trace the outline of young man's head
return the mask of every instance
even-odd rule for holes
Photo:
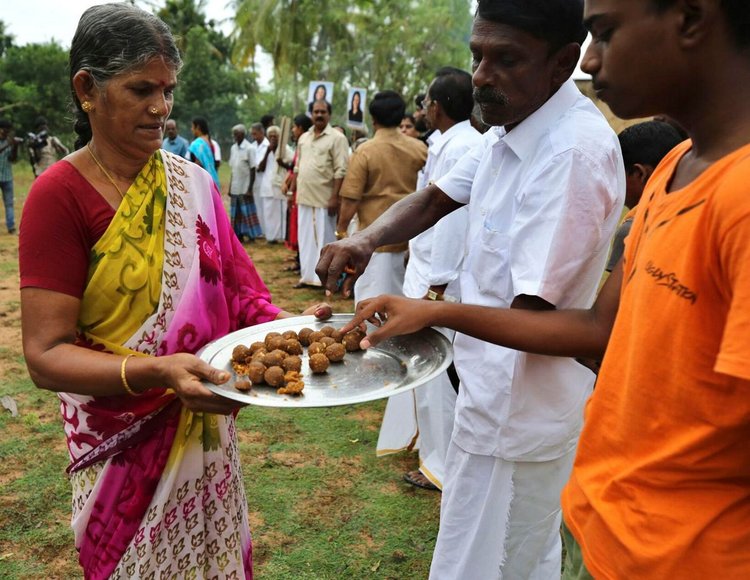
[[[582,24],[583,0],[479,0],[472,31],[470,46],[473,59],[474,98],[479,103],[483,121],[489,125],[504,126],[510,130],[544,104],[574,72],[580,53],[580,46],[587,34]]]
[[[626,194],[625,205],[632,209],[639,202],[646,183],[655,168],[667,153],[683,140],[678,131],[669,124],[658,121],[649,121],[630,126],[623,130],[618,136],[622,151],[626,175]]]
[[[377,92],[369,104],[369,112],[374,124],[384,128],[394,128],[399,126],[405,115],[406,106],[404,100],[397,92],[390,90]]]
[[[443,67],[437,71],[435,79],[431,83],[423,102],[426,121],[429,128],[445,130],[441,125],[447,121],[448,126],[464,121],[470,118],[474,106],[471,76],[468,72],[452,67]]]
[[[607,103],[615,114],[623,118],[643,117],[664,114],[674,117],[677,122],[684,123],[686,110],[692,110],[698,101],[705,101],[705,97],[696,87],[696,79],[704,78],[726,62],[728,54],[740,55],[743,50],[747,56],[750,48],[750,2],[745,0],[586,0],[584,23],[592,34],[592,40],[581,64],[582,70],[591,75],[597,95]]]

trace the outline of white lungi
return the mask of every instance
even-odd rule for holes
[[[354,295],[355,305],[363,300],[383,294],[403,295],[403,286],[405,270],[404,263],[405,252],[374,252],[365,270],[355,283],[354,288]]]
[[[561,520],[559,496],[570,475],[575,454],[575,448],[556,460],[540,462],[509,462],[496,457],[470,454],[451,442],[446,460],[447,474],[442,497],[440,526],[430,572],[429,580],[548,580],[560,578],[562,548],[559,531]],[[517,495],[513,492],[517,489],[523,491]]]
[[[286,217],[286,200],[275,197],[266,197],[264,196],[260,198],[262,207],[261,211],[264,220],[262,226],[265,237],[267,241],[282,241],[285,239]]]
[[[322,248],[327,244],[335,241],[335,233],[336,217],[328,215],[327,209],[304,205],[298,205],[298,240],[300,259],[300,282],[312,285],[323,286],[315,271],[315,267],[319,259]]]

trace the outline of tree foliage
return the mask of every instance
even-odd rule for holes
[[[237,0],[235,59],[242,63],[255,64],[258,54],[258,47],[271,56],[274,69],[273,85],[279,109],[292,108],[299,111],[305,99],[308,81],[325,80],[334,82],[338,89],[334,95],[334,110],[343,112],[347,89],[352,86],[360,86],[372,91],[383,89],[398,90],[410,102],[412,96],[423,91],[437,68],[447,65],[467,68],[469,63],[468,40],[471,25],[470,2],[465,0]]]
[[[16,129],[16,134],[23,135],[34,130],[35,119],[39,116],[44,116],[48,121],[50,131],[69,144],[72,142],[72,113],[70,107],[70,92],[68,76],[68,52],[54,41],[43,44],[30,44],[23,46],[15,46],[11,43],[0,58],[0,116],[9,119]]]

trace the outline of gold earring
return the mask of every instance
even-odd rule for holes
[[[94,106],[88,101],[84,101],[81,105],[82,110],[86,113],[87,113],[91,112],[94,108]]]

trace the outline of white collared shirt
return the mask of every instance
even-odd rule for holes
[[[457,279],[464,255],[466,233],[468,229],[468,209],[463,207],[444,217],[434,226],[411,240],[409,244],[409,261],[405,277],[404,288],[405,295],[416,298],[422,298],[430,286],[451,285],[446,294],[455,298],[460,296]],[[464,154],[482,142],[482,135],[471,126],[467,120],[453,125],[444,134],[437,131],[428,138],[428,157],[424,168],[420,173],[417,189],[424,188],[449,172]]]
[[[538,296],[559,308],[588,308],[594,300],[624,200],[625,177],[618,139],[599,111],[569,80],[539,109],[508,133],[502,128],[492,128],[483,137],[483,143],[464,156],[449,174],[436,182],[439,188],[456,201],[469,205],[469,229],[466,254],[460,278],[462,302],[508,309],[516,295]],[[457,402],[454,441],[467,452],[512,460],[541,461],[557,458],[575,446],[582,422],[583,406],[593,387],[594,374],[572,359],[526,354],[458,334],[454,346],[456,364],[462,383]]]
[[[253,186],[253,195],[260,195],[261,187],[263,180],[263,173],[257,171],[258,166],[264,158],[269,145],[268,139],[264,137],[261,144],[254,140],[250,144],[253,151],[255,161],[254,166],[256,170],[256,177]]]
[[[255,161],[253,151],[251,145],[247,140],[243,140],[239,145],[235,142],[230,149],[230,156],[229,163],[231,170],[231,176],[230,195],[242,195],[247,194],[250,185],[251,173],[251,168],[255,166]]]

